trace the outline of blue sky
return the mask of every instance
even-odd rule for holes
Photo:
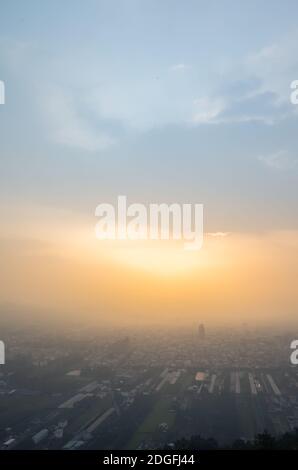
[[[0,79],[6,83],[6,104],[0,107],[0,206],[35,205],[72,211],[92,216],[99,202],[115,201],[118,194],[125,194],[134,202],[198,202],[204,204],[207,231],[232,231],[297,230],[298,176],[297,134],[298,108],[290,103],[290,83],[298,78],[297,25],[298,3],[294,1],[250,2],[220,1],[54,1],[48,2],[7,0],[0,3]]]

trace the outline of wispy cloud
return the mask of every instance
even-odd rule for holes
[[[195,124],[210,123],[216,120],[223,111],[225,107],[225,104],[223,100],[224,99],[203,97],[199,99],[194,100],[194,108],[193,121]]]
[[[176,64],[170,67],[171,70],[174,71],[183,71],[190,68],[190,66],[183,63],[179,63],[177,64]]]
[[[297,117],[298,109],[290,103],[290,84],[298,75],[298,61],[296,52],[298,37],[298,31],[294,31],[273,44],[265,46],[259,50],[246,56],[243,61],[233,62],[214,88],[216,92],[196,102],[201,110],[194,114],[194,121],[198,124],[207,123],[226,124],[255,122],[266,125],[273,125],[289,117]],[[234,81],[233,77],[238,77]]]
[[[92,152],[106,149],[116,141],[115,128],[119,128],[122,132],[147,131],[172,125],[179,126],[213,124],[227,124],[256,122],[262,125],[272,125],[290,116],[297,117],[298,108],[290,104],[290,82],[298,77],[298,61],[296,51],[298,32],[254,52],[241,61],[233,58],[230,68],[224,74],[216,73],[216,67],[207,82],[200,70],[203,64],[193,62],[189,65],[181,62],[169,66],[168,62],[153,69],[151,64],[143,68],[125,67],[118,74],[104,59],[97,65],[96,58],[85,67],[81,67],[84,72],[81,78],[74,66],[69,65],[67,77],[58,77],[57,82],[63,84],[62,89],[48,91],[46,87],[49,82],[48,77],[55,76],[57,64],[52,59],[37,48],[33,51],[27,46],[18,47],[9,54],[9,71],[27,78],[29,84],[34,83],[34,89],[42,88],[40,94],[41,108],[46,121],[45,134],[58,144]],[[85,96],[83,101],[76,93],[75,86],[79,86]]]
[[[292,170],[298,168],[298,160],[294,158],[292,158],[286,150],[281,150],[277,152],[272,154],[266,155],[262,155],[258,156],[258,160],[268,167],[275,170]]]
[[[50,137],[57,143],[70,147],[88,151],[99,151],[107,148],[113,143],[113,139],[107,134],[90,122],[79,113],[76,107],[76,101],[68,94],[62,92],[61,90],[56,89],[51,91],[44,101],[44,110],[50,131]]]
[[[298,39],[298,30],[296,30],[277,41],[264,47],[255,53],[247,57],[244,64],[246,72],[258,78],[259,82],[258,93],[271,93],[275,100],[275,104],[279,105],[285,102],[289,104],[290,88],[290,83],[297,78],[298,70],[297,45]]]
[[[230,232],[211,232],[207,233],[207,235],[215,238],[224,238],[230,235],[232,233]]]

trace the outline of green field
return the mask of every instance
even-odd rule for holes
[[[155,403],[152,409],[146,417],[141,425],[134,434],[129,442],[127,446],[128,449],[136,449],[144,439],[147,441],[149,437],[161,432],[159,428],[160,423],[167,423],[169,428],[173,427],[175,423],[175,412],[171,411],[171,398],[164,396]]]

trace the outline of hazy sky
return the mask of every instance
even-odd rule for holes
[[[6,104],[0,106],[0,170],[1,250],[4,268],[0,293],[3,302],[62,308],[82,310],[121,312],[127,316],[150,305],[157,316],[162,312],[188,311],[190,317],[200,310],[200,314],[217,318],[235,311],[269,318],[273,309],[277,317],[286,308],[292,319],[297,309],[295,286],[297,280],[298,182],[298,162],[297,147],[298,107],[290,103],[290,83],[298,77],[298,4],[295,0],[264,2],[147,0],[141,1],[32,1],[1,0],[0,9],[0,79],[5,82]],[[133,202],[196,202],[205,204],[205,232],[228,232],[219,240],[221,255],[207,244],[208,275],[202,277],[201,259],[185,259],[175,252],[165,253],[165,246],[151,250],[148,246],[107,249],[111,257],[103,262],[105,249],[93,247],[94,209],[101,202],[115,202],[118,194],[125,194]],[[103,275],[103,268],[108,271],[125,266],[125,285],[131,282],[124,295],[121,274],[107,276],[104,286],[98,281]],[[142,295],[134,302],[133,285],[141,267],[152,277],[142,279]],[[251,290],[251,277],[263,279],[267,272],[265,291]],[[168,280],[166,286],[153,275],[180,272],[176,279]],[[219,259],[230,265],[225,272],[212,271],[214,264],[223,266]],[[181,274],[187,267],[193,274],[189,282],[189,274],[181,282]],[[77,264],[93,257],[94,261],[83,269]],[[220,279],[229,279],[230,287],[220,288]],[[240,283],[237,296],[233,297],[233,281]],[[90,275],[92,288],[90,293],[84,283]],[[243,290],[246,301],[242,304],[238,294]],[[249,262],[247,253],[255,253],[254,262]],[[58,288],[53,281],[63,272]],[[239,264],[227,263],[238,256]],[[112,304],[118,295],[119,305]]]

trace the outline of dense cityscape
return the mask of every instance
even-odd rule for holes
[[[222,447],[237,439],[252,440],[256,434],[267,430],[273,437],[298,428],[298,402],[297,398],[298,370],[290,364],[289,344],[294,335],[250,329],[246,324],[240,329],[212,329],[202,323],[191,328],[138,330],[126,329],[97,331],[76,327],[67,333],[42,328],[13,330],[3,329],[2,334],[6,347],[6,364],[0,368],[0,418],[1,422],[0,443],[2,449],[155,449],[173,446],[176,440],[196,435],[216,439]]]

